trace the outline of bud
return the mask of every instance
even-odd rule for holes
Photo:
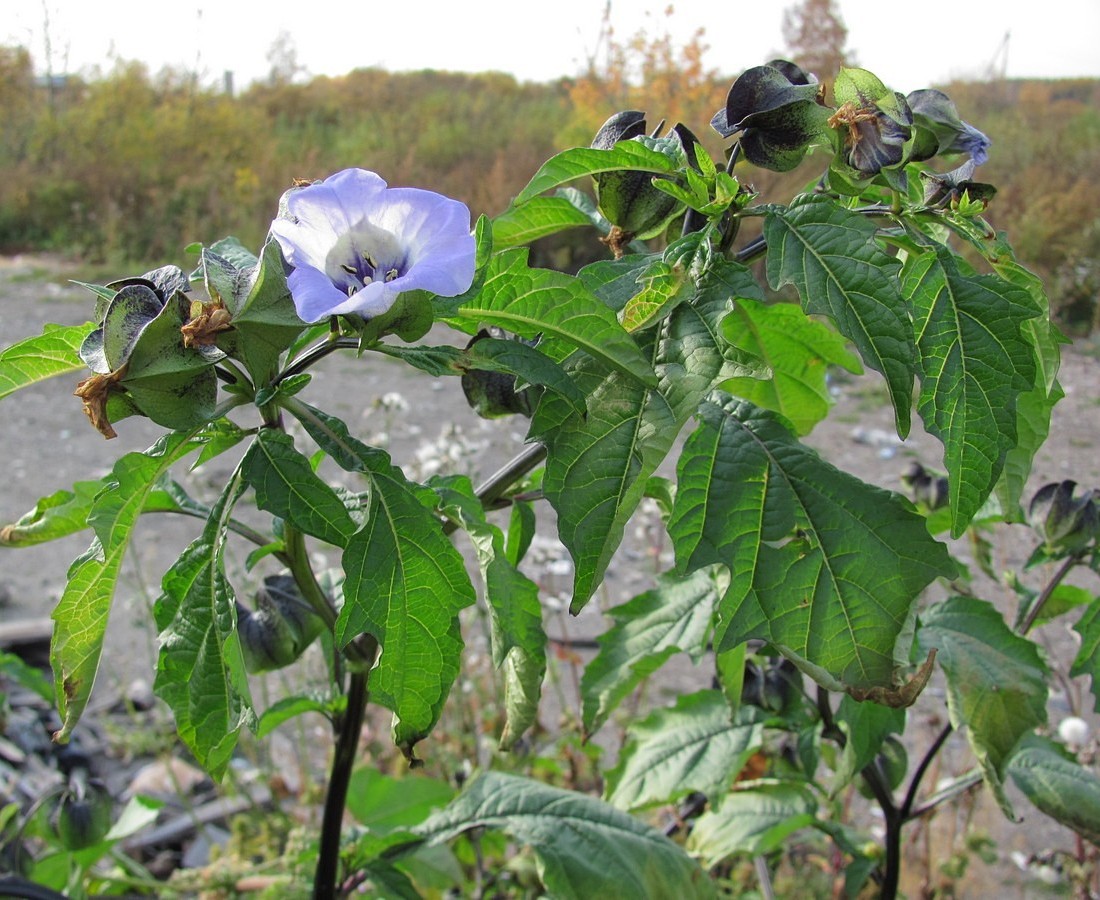
[[[538,391],[531,386],[521,392],[516,390],[516,376],[512,373],[482,369],[471,369],[463,373],[461,380],[462,389],[472,409],[482,418],[494,418],[515,414],[531,417],[538,399]],[[509,339],[502,330],[495,328],[481,330],[467,345],[468,350],[483,341]],[[519,338],[511,338],[532,347],[537,341],[523,341]]]
[[[990,139],[976,128],[961,120],[954,102],[943,92],[933,89],[924,89],[911,92],[906,99],[913,115],[916,138],[911,160],[920,161],[939,154],[967,153],[975,166],[987,162]]]
[[[1095,500],[1097,491],[1091,490],[1078,497],[1074,497],[1076,482],[1069,480],[1047,484],[1038,490],[1029,505],[1028,522],[1041,536],[1048,552],[1072,554],[1082,550],[1095,540],[1100,529],[1100,515]]]
[[[302,596],[292,576],[284,574],[266,577],[256,596],[256,610],[251,610],[237,602],[237,626],[246,668],[252,674],[286,667],[298,659],[322,630],[324,624]]]
[[[683,211],[684,204],[653,186],[653,173],[627,170],[614,170],[594,175],[597,203],[600,211],[622,234],[615,239],[620,246],[636,238],[644,240],[660,234],[674,217]],[[694,157],[694,147],[685,147],[685,129],[674,128],[663,138],[647,136],[645,114],[634,109],[615,113],[599,130],[590,146],[594,149],[608,150],[621,141],[633,140],[664,154],[681,166]]]
[[[936,476],[930,473],[917,461],[913,461],[908,469],[901,477],[902,482],[908,490],[912,499],[915,504],[932,512],[948,504],[948,478],[941,476]]]
[[[733,84],[727,96],[726,106],[714,115],[710,124],[718,133],[727,138],[741,131],[740,146],[746,159],[754,165],[778,172],[789,171],[801,163],[807,152],[825,138],[829,111],[823,104],[823,92],[815,79],[793,64],[782,60],[774,60],[768,64],[747,69]]]
[[[97,781],[86,781],[79,772],[70,780],[70,784],[60,798],[56,811],[55,830],[62,846],[69,851],[81,850],[94,845],[103,840],[110,827],[112,801],[104,786]]]
[[[840,106],[828,121],[829,126],[838,130],[843,140],[841,155],[844,162],[862,176],[872,176],[887,168],[896,167],[908,159],[908,143],[912,136],[913,115],[904,96],[888,89],[873,73],[857,68],[842,68],[833,87]]]

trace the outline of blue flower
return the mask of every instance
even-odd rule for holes
[[[465,204],[430,191],[413,188],[390,188],[377,174],[361,169],[346,169],[320,182],[290,191],[271,231],[292,268],[287,281],[299,316],[306,322],[316,322],[336,314],[371,318],[387,312],[401,292],[423,289],[442,296],[458,296],[471,286],[475,265],[475,242],[470,229],[470,213]]]

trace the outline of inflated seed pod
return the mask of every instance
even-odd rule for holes
[[[323,629],[323,621],[312,610],[290,575],[280,574],[266,578],[256,594],[254,611],[237,601],[238,629],[246,667],[249,672],[258,673],[282,668],[296,661]]]

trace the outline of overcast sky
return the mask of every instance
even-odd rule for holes
[[[268,73],[268,51],[281,32],[289,32],[300,65],[311,75],[338,75],[360,67],[510,72],[522,80],[544,81],[578,73],[597,46],[604,4],[601,0],[551,0],[538,4],[505,0],[358,0],[311,0],[305,4],[268,0],[225,0],[154,5],[145,0],[10,0],[0,22],[0,41],[30,47],[40,70],[45,71],[47,34],[53,71],[91,72],[94,66],[108,72],[117,58],[145,60],[154,72],[167,65],[198,72],[206,83],[219,83],[224,71],[231,70],[239,87]],[[1009,77],[1100,76],[1100,0],[1000,0],[996,3],[929,0],[907,4],[886,4],[879,0],[839,0],[838,6],[849,32],[848,46],[860,64],[901,92],[959,77],[981,77],[1002,71]],[[729,75],[768,59],[784,50],[781,24],[785,1],[740,3],[735,0],[675,0],[673,17],[663,14],[668,2],[612,0],[611,13],[616,36],[624,41],[640,29],[658,33],[668,29],[680,45],[703,26],[709,66]],[[894,40],[908,33],[905,44]]]

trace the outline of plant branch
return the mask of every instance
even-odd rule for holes
[[[1079,553],[1066,558],[1028,610],[1027,614],[1019,626],[1018,630],[1021,635],[1025,635],[1033,626],[1044,606],[1058,586],[1075,566],[1080,563],[1082,557]]]
[[[273,387],[285,379],[301,373],[305,371],[317,362],[338,349],[357,349],[360,343],[358,338],[339,337],[327,339],[308,349],[272,381]]]
[[[926,751],[912,777],[900,810],[900,814],[903,821],[907,821],[917,817],[912,813],[918,788],[931,763],[953,731],[953,726],[948,722]]]

